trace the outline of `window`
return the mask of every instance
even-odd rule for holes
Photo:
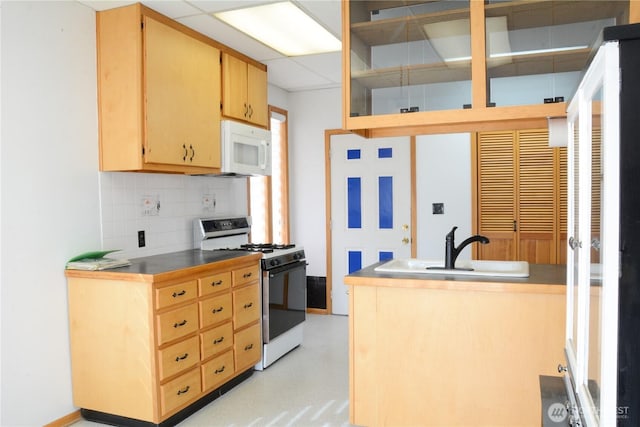
[[[286,244],[290,243],[289,236],[288,172],[288,136],[287,111],[269,105],[270,123],[270,128],[272,135],[272,176],[252,177],[248,180],[249,190],[249,213],[252,217],[251,242],[258,243],[281,243]]]

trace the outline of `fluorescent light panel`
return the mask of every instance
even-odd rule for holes
[[[286,2],[271,3],[253,7],[215,13],[214,16],[255,39],[271,47],[286,56],[295,56],[340,51],[341,47],[341,42],[323,27],[291,2]]]
[[[500,58],[532,55],[539,54],[566,52],[584,50],[590,46],[584,45],[579,46],[573,46],[554,48],[531,50],[527,51],[511,52],[502,53],[490,54],[489,59]],[[463,57],[451,58],[447,58],[443,61],[447,62],[466,61],[471,60],[471,56],[467,56]]]

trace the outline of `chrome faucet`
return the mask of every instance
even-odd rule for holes
[[[457,226],[454,226],[450,232],[446,236],[445,261],[445,269],[450,270],[455,269],[455,262],[458,256],[463,249],[468,245],[474,242],[478,242],[482,244],[486,244],[491,241],[486,237],[481,235],[475,235],[470,237],[465,240],[456,248],[454,241],[454,236]]]

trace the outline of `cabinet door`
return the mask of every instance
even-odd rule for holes
[[[485,132],[478,135],[478,232],[491,240],[491,244],[478,246],[478,259],[518,260],[545,264],[562,262],[565,258],[559,259],[561,233],[561,227],[564,223],[564,237],[566,241],[566,209],[560,209],[561,200],[566,200],[566,166],[561,163],[562,156],[559,148],[549,148],[548,143],[548,133],[546,129],[492,132]],[[562,187],[562,173],[564,173],[564,187]]]
[[[249,120],[258,125],[267,127],[268,123],[267,72],[248,63],[247,74],[247,83],[248,87],[247,91],[249,110]]]
[[[145,162],[150,163],[175,164],[194,166],[220,167],[220,131],[219,116],[220,82],[219,50],[155,20],[145,16],[144,21],[144,36],[145,56],[144,60],[145,86],[146,129]]]
[[[222,59],[223,69],[223,115],[240,119],[245,120],[248,106],[247,103],[247,64],[243,61],[229,54],[223,53]]]
[[[238,329],[258,320],[261,315],[261,300],[260,289],[257,283],[240,289],[233,292],[233,317],[234,329]]]
[[[516,169],[514,157],[514,132],[486,132],[478,134],[478,233],[490,238],[490,245],[478,245],[478,259],[507,260],[516,260],[516,193],[515,179]]]
[[[518,216],[517,220],[518,232],[518,259],[534,263],[545,264],[556,263],[556,236],[557,232],[556,197],[556,166],[554,161],[555,151],[548,146],[548,130],[529,130],[518,132],[518,150],[517,154],[518,164]]]

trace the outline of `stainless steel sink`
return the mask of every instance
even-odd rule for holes
[[[407,259],[393,259],[373,269],[378,272],[391,273],[416,273],[428,275],[450,275],[473,276],[498,277],[512,277],[516,278],[529,277],[529,263],[524,261],[507,261],[473,260],[469,261],[459,260],[455,263],[456,269],[444,269],[444,262],[441,260],[433,260],[409,258]]]

